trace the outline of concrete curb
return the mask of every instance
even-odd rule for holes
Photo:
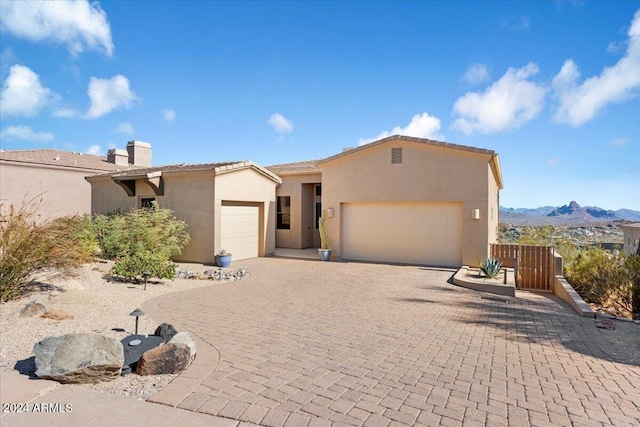
[[[506,284],[488,283],[483,279],[479,279],[475,280],[467,276],[471,267],[467,266],[463,266],[454,274],[453,281],[456,285],[478,291],[479,291],[506,296],[515,297],[515,291],[516,289],[514,285]],[[507,281],[513,282],[513,269],[507,271]]]

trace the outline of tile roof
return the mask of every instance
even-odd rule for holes
[[[188,172],[212,170],[216,173],[222,173],[234,170],[248,168],[252,168],[256,169],[277,182],[282,182],[275,174],[251,161],[233,161],[231,162],[208,163],[202,164],[177,164],[127,170],[106,173],[92,176],[88,178],[99,177],[124,178],[130,177],[132,179],[140,177],[144,177],[155,172],[169,173],[176,172]]]
[[[0,150],[0,161],[5,161],[55,166],[70,168],[86,169],[98,171],[113,171],[127,169],[135,169],[138,167],[131,165],[116,165],[108,162],[106,157],[54,149],[34,149],[32,150]]]
[[[493,156],[496,156],[495,152],[491,150],[456,144],[421,138],[398,135],[394,135],[366,144],[365,144],[355,148],[349,149],[335,155],[325,158],[318,163],[323,163],[364,150],[379,145],[386,143],[393,140],[401,140],[419,143],[432,146],[477,153],[486,154]]]
[[[295,174],[304,173],[321,173],[318,164],[319,160],[310,160],[308,161],[295,162],[268,166],[265,168],[278,175],[278,174],[297,173]]]
[[[625,229],[623,228],[632,229],[640,229],[640,222],[638,223],[634,223],[620,224],[619,227]]]

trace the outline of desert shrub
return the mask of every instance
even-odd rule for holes
[[[155,207],[138,209],[126,214],[101,215],[94,218],[93,223],[94,230],[100,244],[103,256],[116,261],[111,273],[127,279],[135,279],[142,275],[144,271],[149,271],[153,277],[164,278],[173,278],[173,272],[176,266],[171,261],[171,257],[180,254],[185,245],[190,241],[186,223],[176,218],[171,210]]]
[[[639,275],[640,263],[635,255],[629,257],[619,253],[612,253],[596,247],[579,253],[574,262],[565,272],[567,280],[587,301],[606,307],[612,307],[618,311],[628,315],[632,314],[632,291],[634,278]]]
[[[66,217],[49,220],[40,220],[38,213],[39,204],[31,202],[18,207],[10,206],[8,212],[0,216],[0,300],[4,302],[20,296],[38,273],[46,269],[56,269],[66,272],[91,259],[95,247],[92,243],[92,232],[87,226],[87,219],[78,216]]]
[[[174,277],[176,265],[162,255],[146,250],[141,250],[133,254],[129,254],[117,260],[112,269],[111,274],[122,277],[129,280],[135,279],[143,274],[143,272],[148,271],[152,277],[172,279]]]
[[[498,259],[492,258],[485,258],[480,265],[480,270],[486,277],[490,278],[494,278],[498,276],[501,271],[502,263]]]

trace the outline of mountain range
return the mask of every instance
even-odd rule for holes
[[[615,211],[607,210],[598,207],[580,206],[576,201],[571,201],[568,205],[564,205],[560,207],[546,206],[532,209],[522,208],[508,208],[500,206],[500,221],[516,225],[551,225],[574,224],[600,222],[623,221],[640,221],[640,211],[636,211],[628,209],[620,209]]]

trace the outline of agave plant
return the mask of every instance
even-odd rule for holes
[[[485,275],[489,278],[494,278],[499,275],[501,271],[502,263],[498,259],[492,258],[485,258],[481,263],[480,269],[484,275]]]

